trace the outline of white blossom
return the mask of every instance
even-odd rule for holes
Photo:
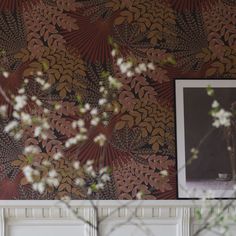
[[[75,181],[75,185],[82,187],[85,185],[85,180],[81,178],[76,178]]]
[[[61,152],[57,152],[57,153],[53,155],[53,159],[56,160],[58,160],[63,157],[63,154]]]
[[[105,91],[105,87],[103,86],[102,85],[99,89],[99,92],[103,93]]]
[[[48,114],[49,113],[49,109],[45,108],[43,110],[44,114]]]
[[[219,105],[218,101],[214,100],[212,104],[212,108],[218,108],[219,106]]]
[[[49,186],[54,187],[58,187],[59,185],[59,181],[56,177],[58,176],[57,172],[53,169],[54,170],[50,170],[48,173],[48,177],[46,178],[46,182]]]
[[[122,85],[118,80],[111,76],[109,76],[108,79],[110,86],[111,87],[118,89],[121,88]]]
[[[50,161],[46,160],[43,160],[42,163],[42,165],[46,166],[50,166],[51,165]]]
[[[10,75],[10,73],[6,71],[5,71],[2,73],[5,78],[8,78]]]
[[[95,117],[91,120],[90,124],[91,122],[91,125],[96,126],[97,126],[100,121],[100,118],[99,117]]]
[[[114,48],[111,52],[112,57],[115,57],[116,55],[116,50]]]
[[[130,77],[134,76],[134,72],[130,71],[128,71],[127,74],[128,77]]]
[[[142,194],[144,193],[140,191],[136,194],[136,198],[139,200],[141,200],[142,199],[144,194]]]
[[[68,202],[72,199],[68,196],[64,196],[60,199],[65,202]]]
[[[19,95],[15,97],[15,102],[14,109],[18,111],[22,109],[27,103],[27,99],[26,95]]]
[[[36,96],[32,96],[31,99],[32,101],[36,101],[37,97]]]
[[[5,117],[7,112],[8,107],[6,106],[8,105],[3,105],[1,106],[0,107],[0,116],[1,116]]]
[[[217,128],[221,127],[219,126],[229,127],[230,125],[230,118],[232,115],[232,113],[228,112],[223,109],[221,109],[218,111],[213,113],[212,115],[214,119],[214,121],[212,125]]]
[[[88,160],[86,163],[86,165],[90,166],[88,165],[93,165],[94,161],[93,160]]]
[[[37,71],[37,73],[35,73],[39,76],[42,76],[43,75],[42,71]]]
[[[142,72],[140,68],[138,66],[137,68],[136,66],[135,71],[137,74],[141,74]]]
[[[142,63],[138,65],[138,66],[140,70],[145,72],[146,70],[147,72],[147,67],[145,63]]]
[[[21,139],[23,135],[23,131],[21,131],[17,132],[14,136],[14,139],[19,140]]]
[[[11,121],[4,127],[4,132],[8,133],[14,129],[18,126],[19,122],[15,120]]]
[[[45,83],[45,81],[39,77],[37,77],[35,78],[36,82],[38,82],[42,87]]]
[[[130,62],[125,62],[121,64],[120,65],[120,70],[122,74],[123,74],[127,73],[132,66],[132,63]]]
[[[101,179],[103,182],[107,182],[110,181],[110,176],[107,174],[103,174],[101,178]]]
[[[21,120],[28,125],[31,125],[32,124],[32,120],[30,115],[28,113],[22,112],[21,115]]]
[[[48,172],[48,176],[51,178],[53,178],[57,177],[57,173],[56,170],[53,169]]]
[[[192,157],[193,159],[197,159],[198,158],[199,150],[195,148],[191,148],[190,153],[191,151]]]
[[[89,187],[87,193],[89,195],[93,194],[92,193],[92,191],[91,187]]]
[[[87,110],[83,107],[80,108],[80,113],[84,114],[86,111]]]
[[[104,134],[100,134],[98,135],[94,138],[94,142],[99,144],[100,146],[104,146],[105,143],[107,139],[105,135]]]
[[[166,170],[162,170],[161,172],[160,170],[160,175],[164,176],[168,176],[168,171]]]
[[[123,62],[123,58],[118,58],[117,61],[117,65],[121,65]]]
[[[84,106],[84,107],[87,111],[90,110],[91,107],[90,104],[86,103]]]
[[[147,66],[150,70],[154,70],[155,68],[153,63],[151,62],[147,64]]]
[[[20,94],[24,94],[25,92],[25,88],[22,88],[18,90],[19,95]]]
[[[101,106],[105,104],[107,101],[105,98],[101,98],[101,100],[100,98],[98,102],[100,106],[101,104]]]
[[[44,182],[39,182],[37,183],[33,183],[32,187],[33,187],[34,190],[40,192],[38,193],[43,194],[44,190],[45,192],[45,187],[46,187]]]
[[[97,108],[93,108],[90,112],[91,115],[97,115],[98,113],[98,112]]]
[[[35,126],[34,133],[34,137],[38,137],[40,135],[42,131],[42,127],[41,126],[37,126],[36,128]]]
[[[15,111],[14,110],[12,114],[14,118],[19,119],[20,119],[20,116],[18,112]]]
[[[42,106],[42,102],[38,99],[37,98],[35,102],[38,106]]]
[[[42,90],[46,90],[50,88],[52,86],[48,83],[46,83],[42,86]]]
[[[16,119],[20,120],[21,119],[20,115],[17,111],[13,111],[12,116]]]
[[[49,122],[48,124],[47,120],[43,120],[42,124],[42,128],[45,129],[49,129],[50,127]]]
[[[31,183],[33,182],[33,168],[31,166],[27,165],[28,166],[23,167],[23,172],[25,176],[27,181]]]
[[[99,170],[99,174],[101,175],[107,172],[108,172],[108,167],[104,167]]]
[[[62,105],[61,107],[61,104],[55,104],[55,108],[54,106],[55,110],[57,110],[61,109]]]
[[[75,129],[77,127],[83,128],[85,124],[84,120],[80,119],[77,121],[73,121],[72,123],[72,127]]]
[[[84,169],[86,173],[93,177],[96,177],[96,174],[94,170],[92,165],[93,163],[93,161],[89,161],[91,160],[87,161],[88,162],[84,165]]]
[[[96,188],[97,190],[104,189],[104,183],[99,182],[96,186]]]
[[[80,162],[79,161],[75,161],[73,164],[73,166],[75,170],[79,170],[80,166]]]
[[[26,146],[24,149],[24,153],[25,155],[30,154],[35,154],[40,152],[40,151],[39,147],[32,145],[28,145],[30,146]]]

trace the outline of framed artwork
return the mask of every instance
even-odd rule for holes
[[[178,170],[178,198],[200,198],[204,197],[213,198],[235,198],[236,174],[236,130],[235,126],[236,96],[236,80],[216,79],[206,80],[208,79],[176,79],[175,84],[176,110],[176,127]]]

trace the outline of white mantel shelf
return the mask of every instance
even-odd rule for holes
[[[94,200],[95,203],[99,204],[99,206],[109,206],[114,207],[122,204],[123,205],[129,203],[130,203],[130,206],[137,206],[152,207],[156,206],[157,208],[158,206],[165,207],[198,207],[202,206],[205,202],[202,200],[194,200],[190,199],[186,200],[177,199],[175,200],[132,200],[134,201],[128,200]],[[61,202],[58,200],[0,200],[0,207],[51,207],[56,206]],[[76,206],[91,207],[91,204],[89,200],[71,200],[70,203],[72,206]],[[213,202],[211,203],[215,203],[220,200],[211,199],[213,200],[207,200]],[[226,200],[221,200],[226,203],[231,200],[224,199]]]

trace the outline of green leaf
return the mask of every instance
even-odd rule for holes
[[[101,76],[101,78],[106,79],[110,76],[110,73],[107,71],[102,71]]]
[[[27,162],[30,164],[32,164],[33,160],[33,156],[31,155],[30,155],[25,158],[27,158]]]
[[[197,220],[201,220],[202,218],[201,210],[200,209],[196,209],[195,212],[195,217]]]
[[[208,96],[212,96],[210,97],[214,96],[215,93],[213,87],[212,89],[211,85],[208,85],[206,89]]]

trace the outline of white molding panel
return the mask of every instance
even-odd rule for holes
[[[5,231],[5,210],[6,209],[2,208],[0,210],[0,236],[6,236]]]

